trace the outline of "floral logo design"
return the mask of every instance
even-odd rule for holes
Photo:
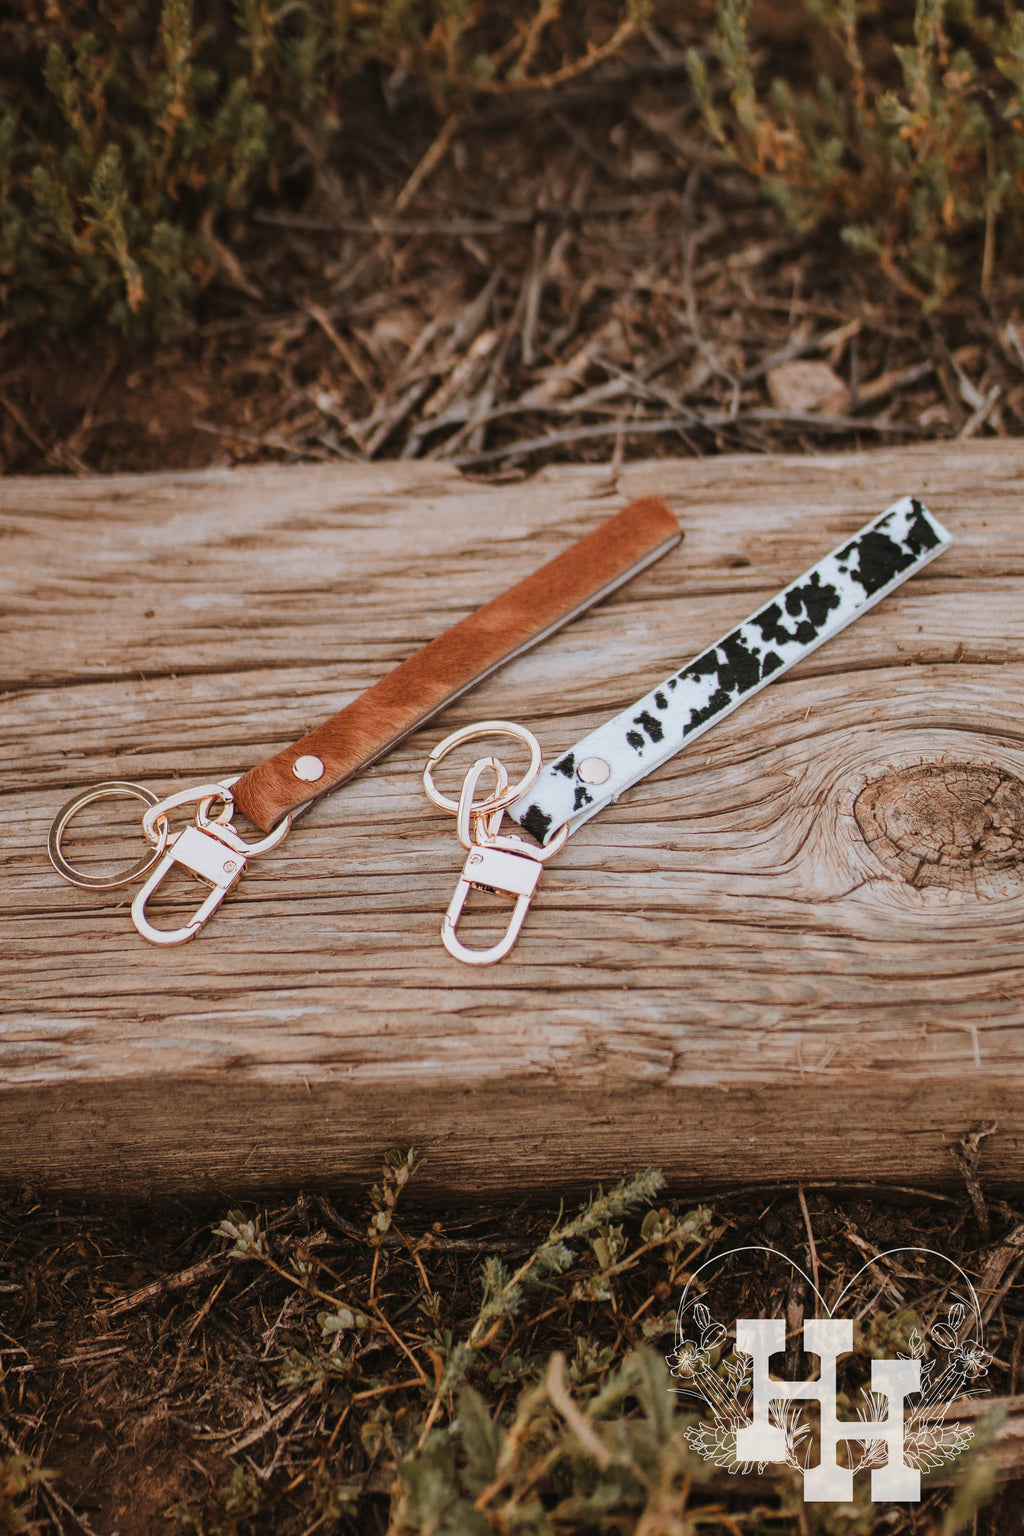
[[[746,1473],[780,1461],[802,1474],[805,1501],[852,1498],[854,1473],[871,1469],[873,1498],[919,1500],[921,1475],[961,1456],[972,1445],[973,1428],[945,1417],[953,1400],[980,1393],[990,1357],[984,1347],[980,1308],[968,1278],[954,1266],[968,1296],[947,1306],[944,1318],[911,1332],[907,1352],[872,1362],[871,1385],[858,1389],[853,1418],[837,1416],[837,1359],[853,1350],[853,1320],[831,1314],[804,1322],[804,1349],[818,1357],[818,1370],[809,1380],[783,1381],[769,1373],[769,1358],[786,1348],[786,1326],[782,1319],[737,1319],[731,1348],[729,1330],[690,1294],[700,1272],[691,1279],[678,1311],[676,1348],[666,1358],[678,1392],[702,1403],[702,1418],[686,1435],[692,1448],[707,1461],[732,1473]],[[771,1250],[734,1250],[738,1253],[760,1252],[782,1260],[806,1281],[797,1264]],[[806,1407],[818,1406],[818,1432],[813,1436]]]

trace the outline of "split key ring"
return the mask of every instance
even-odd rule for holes
[[[527,746],[530,752],[530,765],[524,776],[511,789],[507,787],[507,773],[502,787],[499,780],[494,796],[471,807],[475,817],[488,816],[511,805],[532,786],[538,776],[542,761],[542,753],[538,740],[528,729],[513,722],[494,720],[488,720],[456,730],[436,746],[431,753],[423,772],[423,788],[433,804],[453,814],[459,814],[461,801],[447,797],[438,790],[433,779],[433,769],[457,747],[470,741],[491,736],[508,736]],[[496,759],[484,759],[489,767]]]
[[[78,869],[69,862],[63,852],[62,841],[68,825],[76,814],[90,803],[102,799],[128,797],[141,800],[149,809],[158,804],[160,797],[144,786],[128,781],[104,781],[79,793],[57,813],[48,833],[48,853],[53,866],[62,877],[79,887],[90,889],[105,890],[132,883],[146,875],[162,857],[167,847],[170,833],[166,816],[157,821],[155,847],[128,870],[110,875],[92,875]]]

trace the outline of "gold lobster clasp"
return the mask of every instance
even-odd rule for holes
[[[542,862],[531,856],[524,844],[522,853],[484,844],[474,844],[470,848],[462,873],[442,922],[442,940],[446,949],[455,958],[470,964],[488,964],[497,962],[511,951],[519,935],[542,871]],[[484,949],[469,948],[457,937],[457,928],[467,898],[473,887],[515,897],[515,905],[504,935],[496,944]]]
[[[225,835],[227,828],[202,830],[190,825],[179,836],[133,900],[131,914],[138,932],[152,943],[160,945],[174,945],[184,943],[198,933],[246,869],[245,842],[234,834]],[[146,911],[147,902],[176,863],[213,888],[186,925],[172,930],[157,929],[148,919]]]
[[[463,870],[442,922],[442,941],[449,954],[466,964],[493,964],[506,956],[516,943],[539,880],[544,861],[563,846],[568,832],[566,824],[546,848],[534,847],[515,836],[501,836],[499,830],[505,808],[527,790],[539,772],[541,757],[539,743],[530,731],[509,722],[489,721],[455,732],[439,744],[430,755],[423,777],[425,791],[435,804],[456,814],[459,840],[468,851]],[[493,756],[477,760],[466,773],[458,803],[440,793],[433,781],[433,769],[458,745],[490,734],[509,735],[529,746],[532,761],[525,777],[511,789],[504,765]],[[469,893],[475,888],[514,898],[515,904],[504,934],[495,944],[485,948],[470,948],[459,939],[457,931]],[[495,783],[492,795],[479,802],[474,799],[480,778],[488,770],[494,774]]]
[[[229,825],[233,807],[230,787],[234,778],[218,783],[180,792],[149,808],[143,816],[143,830],[150,838],[171,809],[199,800],[195,823],[181,831],[134,899],[130,913],[138,932],[152,943],[165,946],[181,944],[196,936],[245,871],[247,859],[262,853],[277,845],[289,830],[292,818],[290,814],[264,839],[250,845]],[[177,929],[160,929],[150,922],[146,910],[149,900],[175,865],[181,866],[213,889],[188,921]],[[224,806],[215,818],[210,814],[211,806],[220,799]]]

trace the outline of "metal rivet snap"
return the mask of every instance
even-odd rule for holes
[[[607,781],[611,773],[610,765],[604,760],[598,757],[590,757],[585,759],[578,765],[577,776],[585,783],[599,785]]]
[[[295,777],[306,782],[315,782],[323,776],[325,771],[325,766],[321,759],[314,755],[303,755],[294,762],[292,770]]]

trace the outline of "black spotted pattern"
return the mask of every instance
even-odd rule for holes
[[[677,751],[684,744],[841,629],[944,548],[950,538],[919,500],[907,496],[793,583],[768,604],[625,711],[596,730],[542,773],[533,789],[511,808],[511,815],[541,840],[568,820],[573,829]],[[593,794],[575,779],[575,765],[591,755],[604,759],[612,769],[609,779]]]

